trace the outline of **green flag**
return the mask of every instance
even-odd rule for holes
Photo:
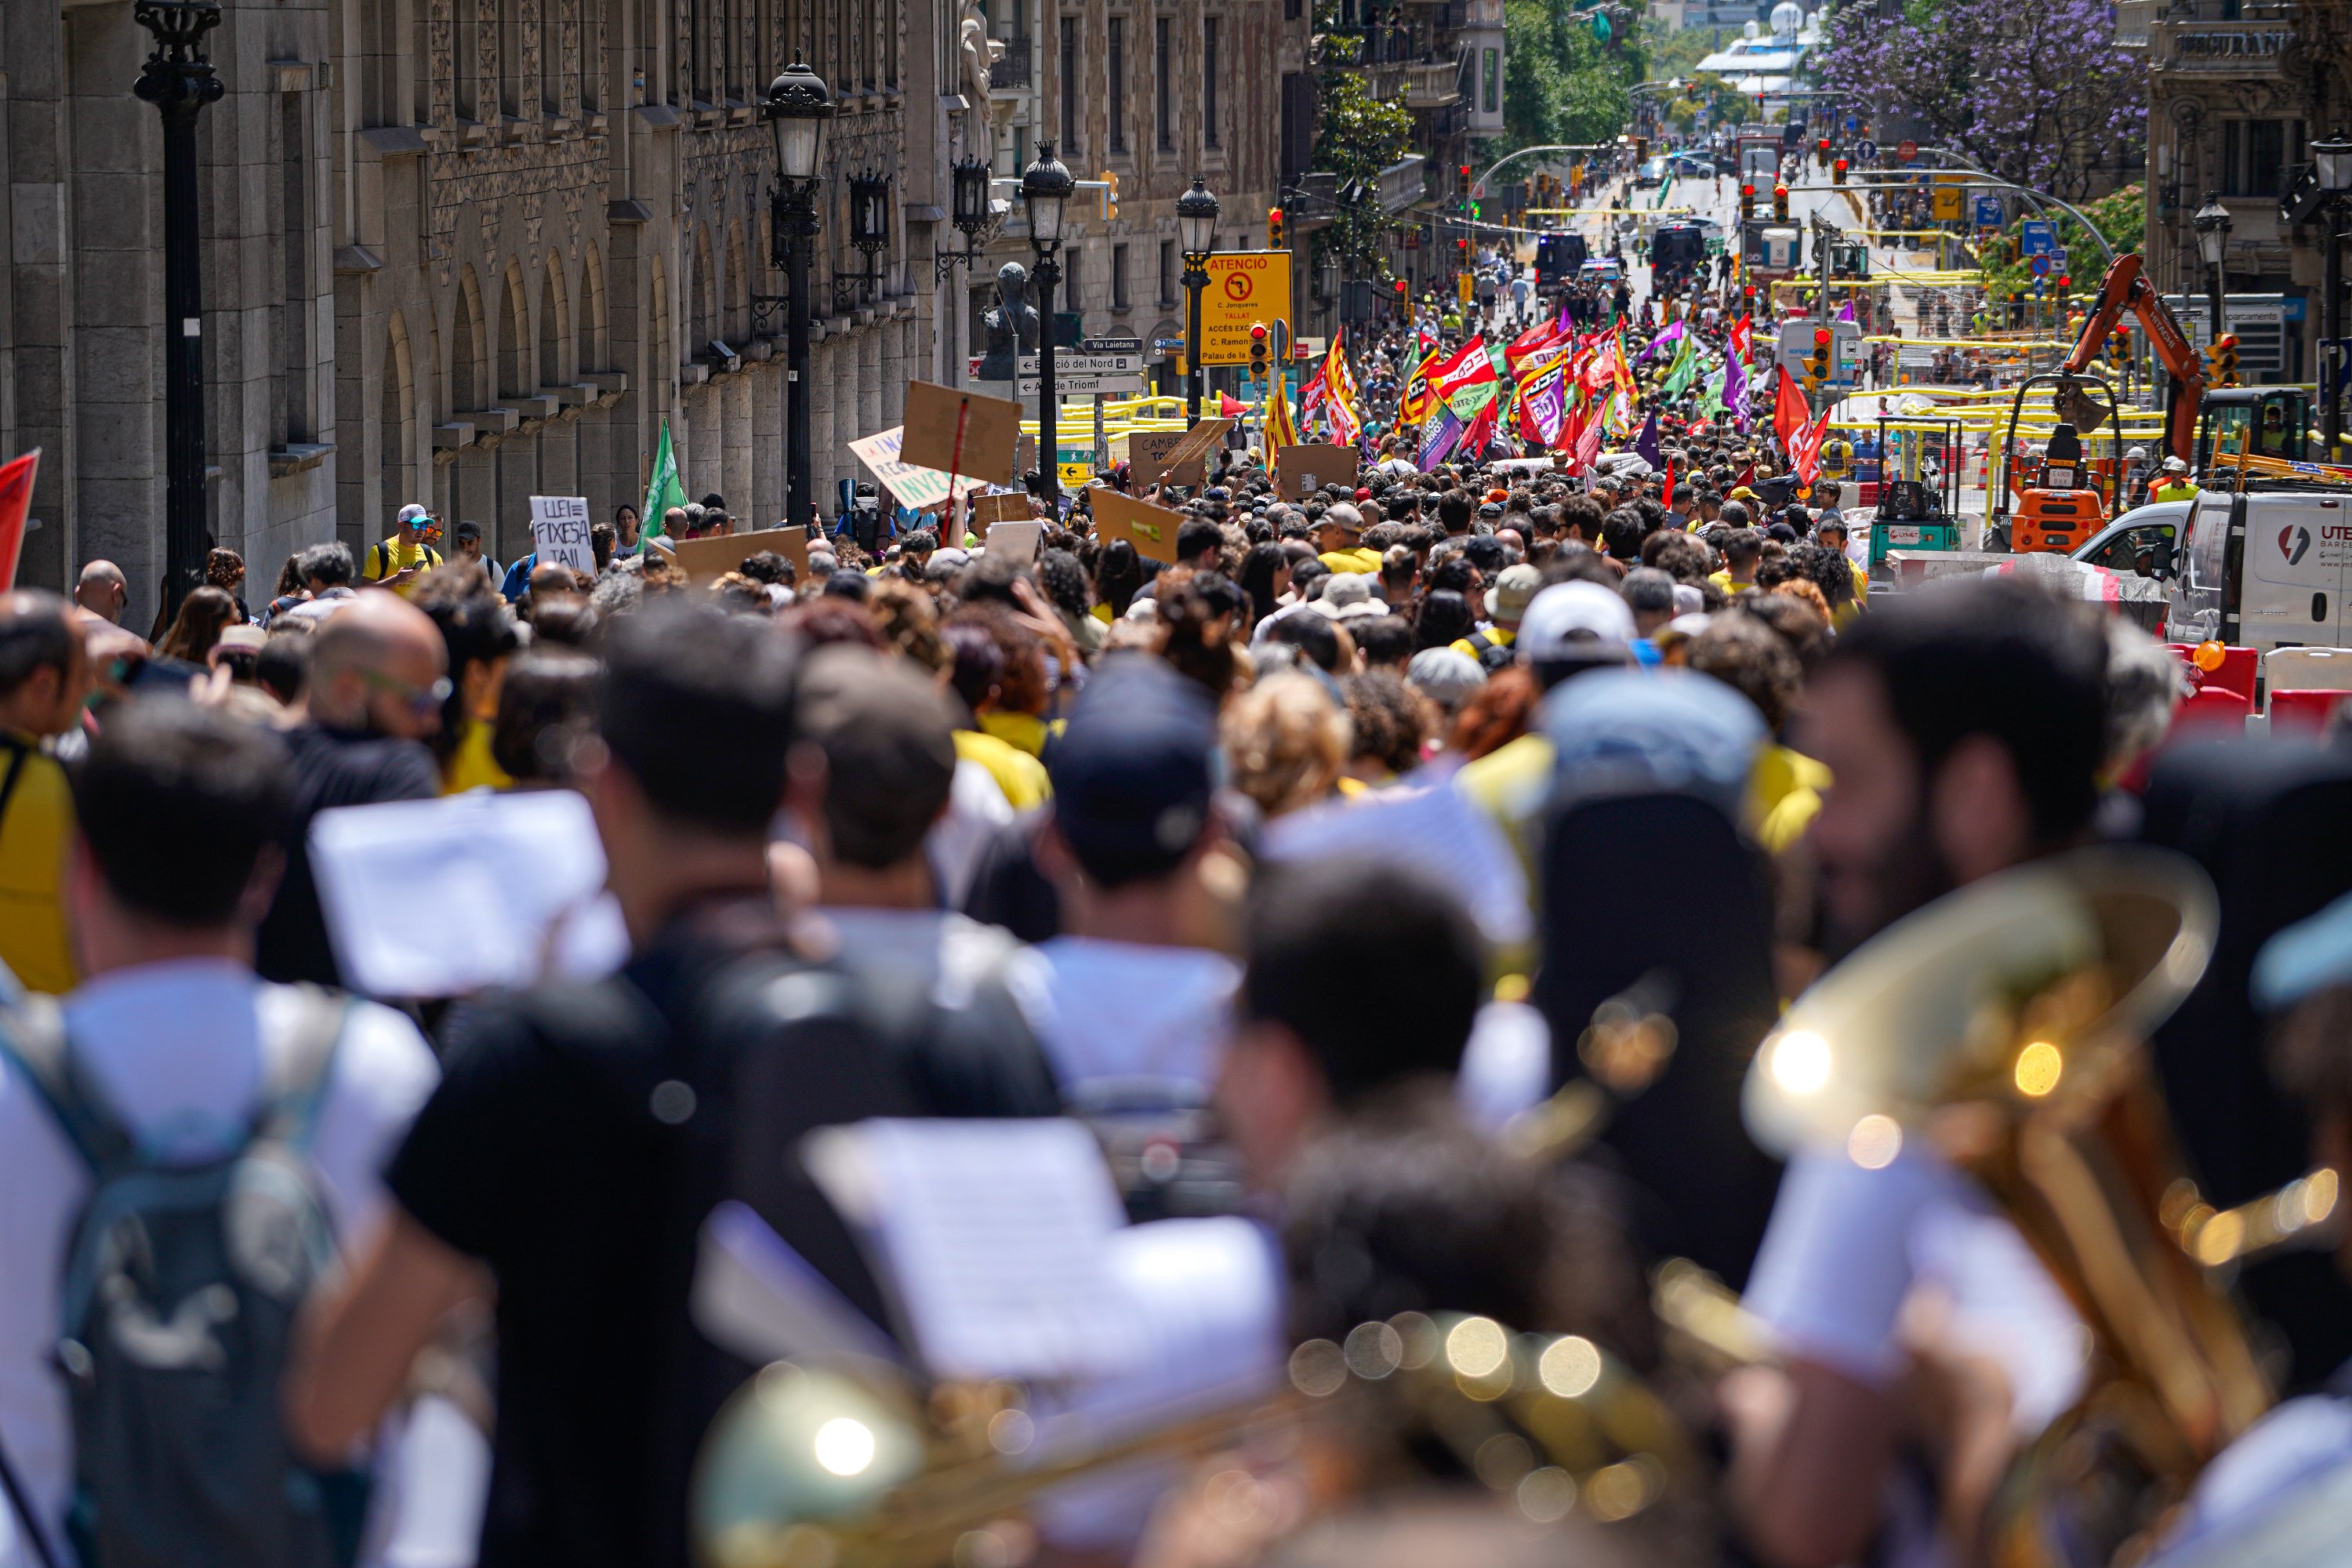
[[[1662,396],[1670,402],[1681,396],[1698,374],[1699,364],[1692,334],[1685,333],[1661,390]]]
[[[685,506],[687,500],[679,478],[666,416],[662,423],[649,485],[641,516],[641,537],[651,538],[663,534],[663,518],[669,508]]]

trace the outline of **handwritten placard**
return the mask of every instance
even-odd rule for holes
[[[847,443],[848,448],[900,505],[920,511],[940,506],[949,498],[950,477],[946,472],[905,462],[901,458],[903,427],[895,427]],[[953,491],[959,499],[986,489],[987,481],[971,475],[957,475]]]
[[[974,497],[971,502],[969,516],[970,531],[983,542],[989,537],[990,530],[998,523],[1028,521],[1034,516],[1030,497],[1024,492],[999,492]]]
[[[1276,447],[1276,476],[1278,491],[1285,500],[1302,502],[1324,485],[1340,485],[1352,488],[1356,481],[1360,454],[1350,446],[1311,444]]]
[[[559,563],[593,577],[596,570],[590,541],[591,523],[585,497],[531,496],[529,500],[532,535],[539,563]]]
[[[1020,403],[912,379],[908,384],[900,460],[921,468],[974,477],[999,485],[1012,484],[1022,410]]]
[[[1135,431],[1128,437],[1131,481],[1142,487],[1164,482],[1196,487],[1204,483],[1205,464],[1197,458],[1180,468],[1171,466],[1168,458],[1188,434],[1182,431]]]
[[[1108,486],[1096,486],[1087,492],[1092,505],[1098,535],[1107,543],[1121,540],[1129,541],[1139,554],[1171,565],[1178,560],[1178,532],[1184,516],[1176,510],[1132,499]]]

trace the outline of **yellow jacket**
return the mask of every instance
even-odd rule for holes
[[[62,900],[62,884],[68,848],[75,829],[75,815],[67,776],[58,761],[24,736],[0,734],[0,960],[31,991],[61,994],[77,985],[78,972]]]

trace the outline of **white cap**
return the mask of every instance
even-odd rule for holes
[[[396,525],[404,528],[419,520],[429,520],[432,514],[427,507],[420,503],[412,502],[403,506],[397,515]]]
[[[1576,581],[1546,587],[1530,601],[1519,626],[1516,646],[1524,658],[1532,662],[1622,656],[1636,635],[1632,613],[1620,594],[1595,582]]]

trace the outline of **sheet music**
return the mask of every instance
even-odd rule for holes
[[[1065,1120],[953,1121],[877,1120],[812,1134],[803,1158],[830,1201],[864,1233],[924,1363],[940,1377],[1055,1380],[1114,1374],[1132,1364],[1140,1348],[1141,1331],[1111,1268],[1110,1238],[1124,1224],[1124,1213],[1096,1141],[1081,1124]]]
[[[1525,873],[1499,828],[1447,778],[1423,784],[1412,779],[1351,802],[1334,802],[1282,816],[1266,825],[1260,851],[1267,860],[1299,860],[1339,857],[1378,857],[1422,872],[1444,886],[1461,900],[1489,942],[1507,946],[1530,939],[1533,928]]]

